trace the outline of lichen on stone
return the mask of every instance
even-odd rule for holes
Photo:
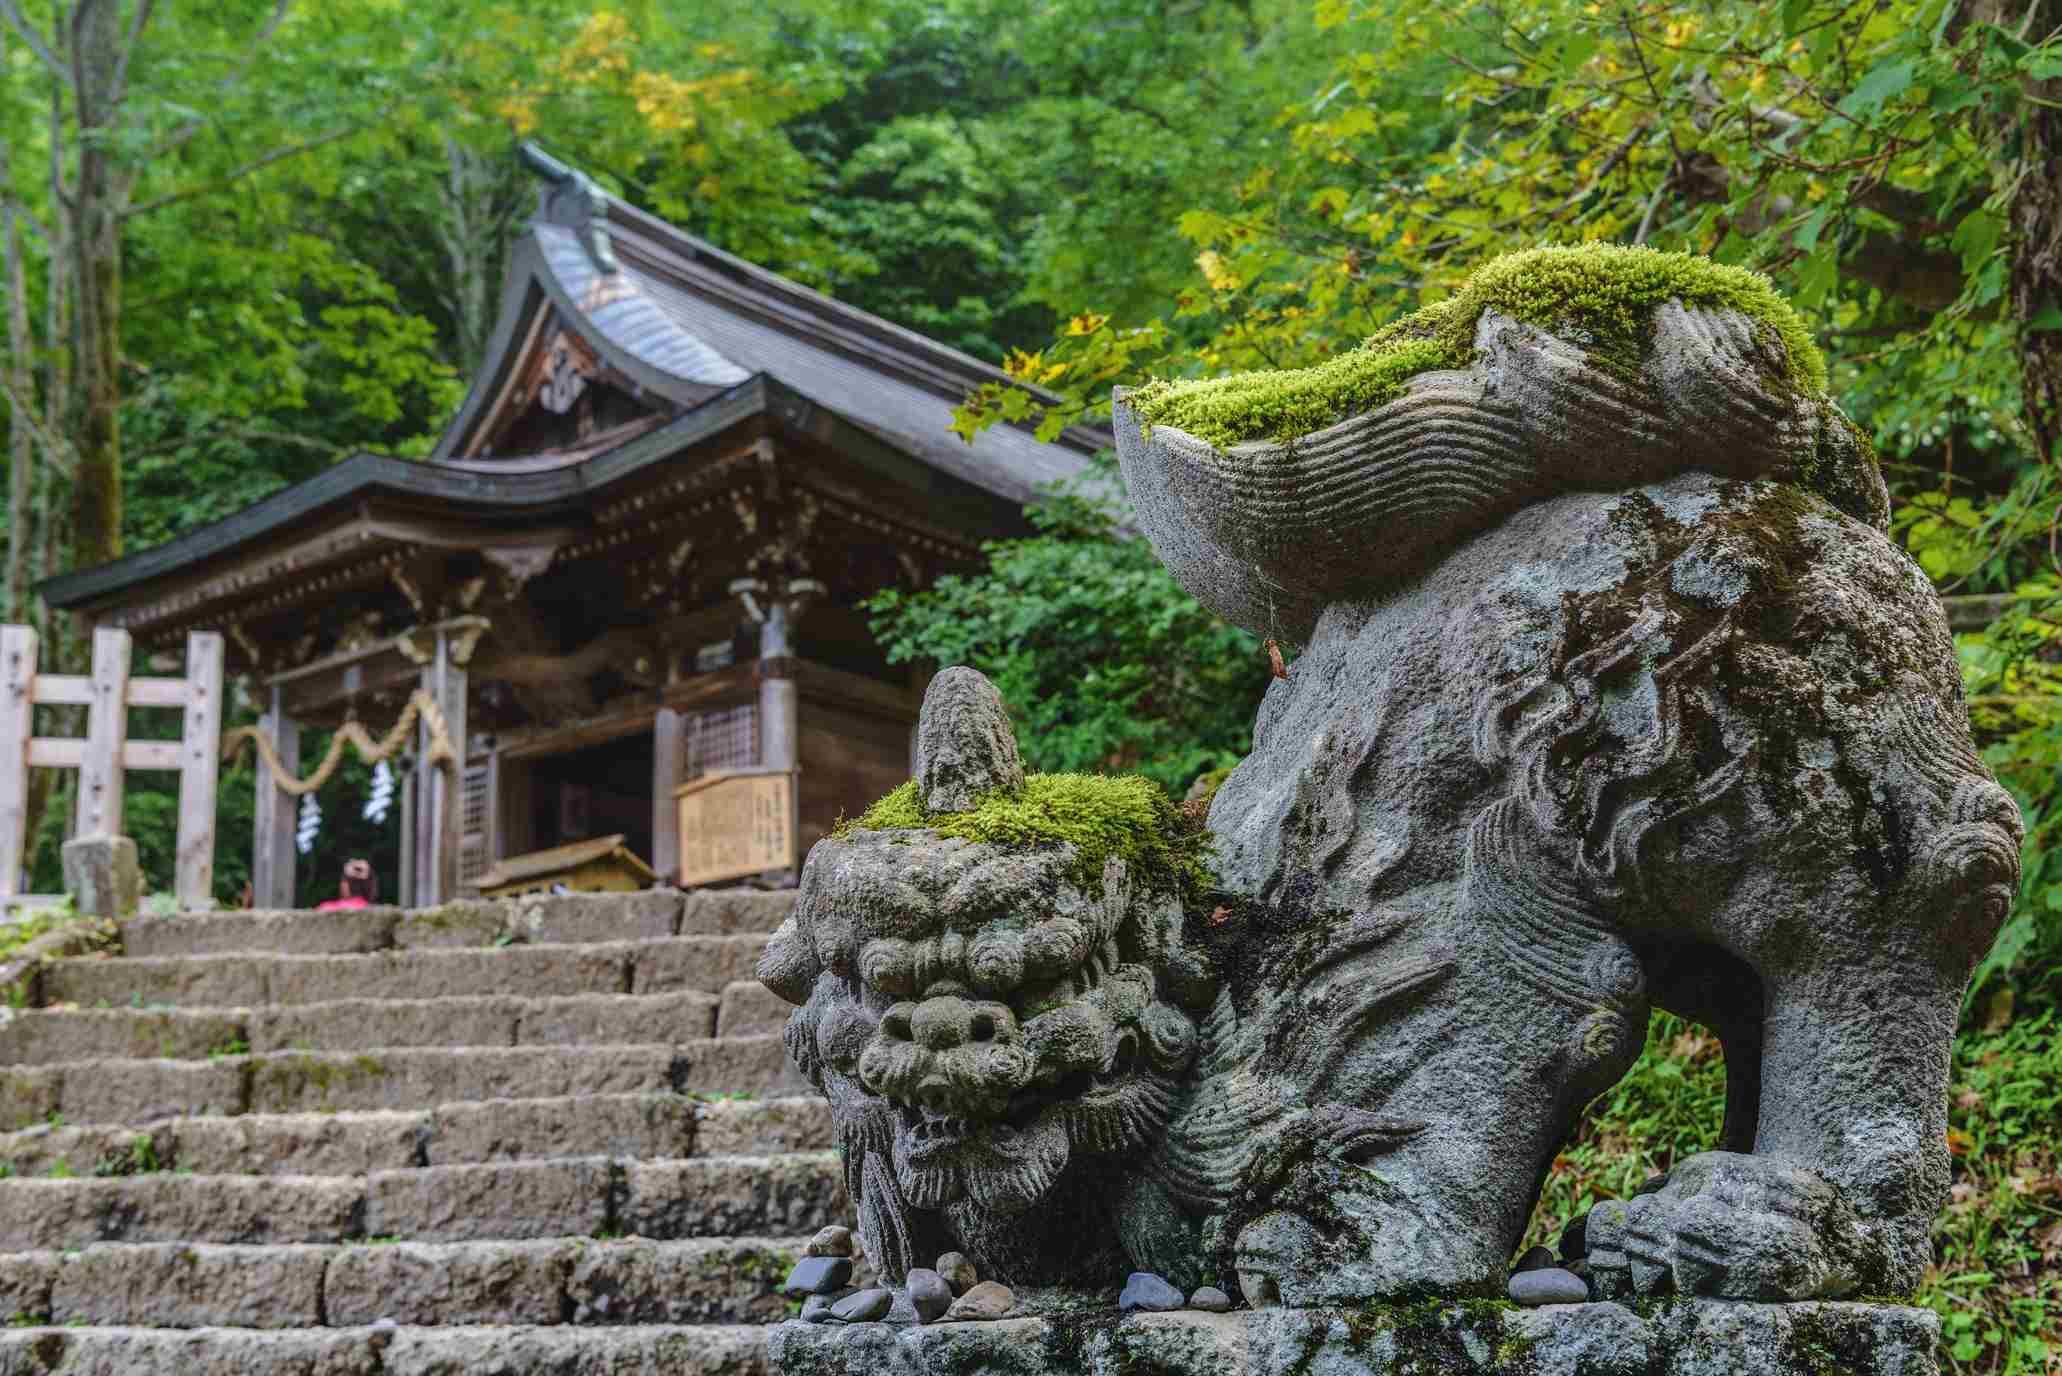
[[[1672,299],[1689,308],[1733,309],[1756,321],[1784,361],[1783,381],[1799,390],[1820,394],[1826,386],[1825,362],[1801,319],[1762,274],[1688,254],[1593,243],[1522,251],[1493,259],[1470,276],[1456,295],[1383,328],[1358,348],[1310,368],[1237,374],[1215,379],[1180,382],[1154,380],[1128,398],[1144,424],[1175,427],[1221,447],[1259,438],[1285,442],[1374,409],[1402,395],[1409,379],[1425,372],[1466,367],[1472,359],[1475,324],[1489,309],[1580,342],[1604,367],[1635,365],[1652,338],[1654,310]]]
[[[1208,834],[1181,813],[1155,782],[1140,776],[1067,773],[1027,774],[1022,789],[988,792],[969,811],[926,812],[915,780],[908,781],[877,801],[858,818],[841,824],[834,834],[841,837],[855,830],[884,831],[925,830],[966,841],[1013,847],[1073,845],[1082,877],[1098,883],[1107,860],[1117,856],[1149,887],[1189,894],[1202,893],[1213,881],[1207,862]]]

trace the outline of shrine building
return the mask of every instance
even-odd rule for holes
[[[1005,423],[966,443],[947,428],[954,405],[1000,370],[732,256],[601,191],[586,177],[526,148],[545,183],[538,217],[511,247],[500,315],[483,367],[426,462],[362,453],[228,517],[163,544],[44,584],[48,604],[130,632],[139,652],[178,652],[190,630],[218,630],[281,761],[305,774],[300,735],[357,718],[378,735],[422,689],[463,757],[456,768],[434,765],[424,727],[402,780],[401,903],[423,906],[474,893],[501,861],[608,836],[666,880],[681,872],[674,789],[718,770],[796,771],[791,810],[794,855],[905,778],[923,683],[908,667],[889,665],[858,605],[875,593],[981,567],[980,543],[1030,533],[1021,508],[1044,485],[1076,475],[1108,434],[1077,426],[1050,443]],[[260,763],[253,864],[256,906],[294,904],[294,806]]]

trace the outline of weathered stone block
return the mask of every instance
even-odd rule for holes
[[[245,1057],[232,1056],[206,1061],[148,1060],[109,1060],[74,1063],[66,1068],[60,1101],[63,1118],[73,1123],[143,1123],[182,1115],[235,1114],[245,1111]]]
[[[520,1008],[514,1036],[521,1045],[589,1045],[678,1042],[714,1036],[719,1000],[702,992],[685,991],[639,998],[611,993],[525,1001]]]
[[[63,1068],[56,1066],[18,1066],[0,1069],[0,1130],[11,1131],[47,1122],[58,1110],[63,1083]]]
[[[386,1336],[365,1330],[301,1329],[269,1332],[239,1329],[174,1330],[141,1328],[68,1329],[48,1328],[0,1331],[0,1376],[40,1376],[59,1371],[65,1376],[139,1376],[143,1373],[175,1373],[179,1376],[250,1376],[261,1371],[266,1376],[380,1376],[379,1344]]]
[[[756,1101],[725,1101],[706,1103],[700,1107],[696,1149],[702,1155],[716,1156],[827,1151],[835,1145],[829,1104],[819,1097],[796,1095]]]
[[[513,1043],[519,999],[490,997],[398,1000],[358,999],[254,1010],[249,1019],[251,1050],[257,1053],[288,1051],[325,1052],[427,1046],[507,1046]]]
[[[394,1236],[429,1241],[527,1239],[594,1234],[606,1226],[616,1167],[606,1158],[502,1162],[379,1173],[368,1178],[364,1231],[369,1236]]]
[[[772,933],[793,913],[797,890],[709,889],[687,893],[678,931],[680,936],[716,936],[753,933]]]
[[[715,1035],[726,1037],[754,1036],[780,1033],[795,1008],[755,979],[729,984],[723,991]]]
[[[61,1255],[54,1252],[33,1251],[0,1254],[0,1328],[32,1321],[48,1321],[51,1292]]]
[[[664,889],[633,893],[534,895],[515,900],[510,927],[528,941],[548,943],[587,943],[632,941],[671,938],[678,930],[684,896],[677,891]]]
[[[688,937],[638,943],[631,948],[634,965],[632,992],[646,994],[685,989],[719,994],[730,983],[756,977],[755,970],[768,938],[762,935],[750,934],[726,937]]]
[[[68,1008],[23,1010],[0,1024],[0,1063],[49,1063],[120,1058],[172,1058],[193,1059],[239,1050],[245,1039],[244,1015],[240,1011],[101,1009]]]
[[[430,1165],[477,1163],[499,1160],[598,1155],[629,1158],[685,1157],[694,1151],[696,1128],[696,1101],[669,1093],[595,1095],[575,1101],[563,1098],[503,1099],[474,1103],[443,1103],[435,1111],[425,1148]]]
[[[159,1157],[168,1167],[203,1174],[361,1176],[381,1170],[419,1166],[429,1123],[428,1112],[372,1112],[253,1114],[238,1117],[181,1119],[157,1130],[169,1145],[159,1147]]]
[[[558,1240],[533,1242],[403,1243],[348,1247],[335,1252],[329,1262],[325,1287],[327,1322],[335,1326],[367,1325],[385,1319],[401,1324],[549,1324],[559,1322],[566,1281],[580,1244]]]
[[[389,948],[402,909],[391,906],[325,911],[301,910],[233,910],[202,913],[182,913],[169,918],[139,917],[123,923],[123,950],[133,957],[196,955],[241,952],[302,955],[360,953]]]
[[[409,1328],[397,1332],[383,1354],[382,1376],[480,1376],[484,1373],[550,1373],[554,1376],[759,1376],[764,1370],[766,1329],[758,1326],[710,1326],[683,1328],[660,1326],[590,1329],[573,1326],[526,1328]]]
[[[626,987],[629,944],[610,944],[395,951],[362,956],[279,958],[271,964],[271,1002],[284,1005],[355,999],[430,999],[508,995],[536,998],[600,992],[622,992]]]
[[[365,1195],[363,1182],[339,1179],[181,1176],[159,1173],[110,1179],[31,1179],[0,1182],[7,1207],[0,1211],[0,1249],[81,1248],[100,1241],[280,1244],[337,1242],[358,1231]]]
[[[577,1323],[753,1323],[774,1320],[787,1313],[787,1302],[776,1292],[781,1278],[796,1257],[793,1244],[760,1239],[695,1239],[667,1242],[638,1239],[589,1243],[579,1249],[567,1290]]]
[[[411,910],[403,914],[394,931],[394,945],[406,949],[467,948],[491,947],[499,938],[514,934],[511,922],[514,915],[511,905],[495,900],[455,900],[432,908]]]
[[[250,1008],[268,1003],[267,978],[274,959],[244,956],[199,956],[140,958],[78,958],[55,962],[43,969],[42,990],[46,1004],[77,1004],[84,1007],[202,1006],[216,1008]]]
[[[322,1283],[330,1248],[307,1246],[243,1247],[180,1243],[144,1244],[103,1244],[67,1255],[54,1280],[50,1316],[54,1324],[130,1325],[187,1329],[212,1325],[254,1329],[308,1327],[322,1324]]]
[[[832,1152],[801,1155],[707,1158],[684,1161],[633,1162],[626,1165],[620,1219],[624,1233],[662,1239],[753,1234],[804,1235],[830,1223],[850,1224],[850,1210],[837,1157]]]
[[[66,890],[73,898],[77,911],[82,915],[120,919],[132,917],[140,905],[142,886],[135,842],[129,837],[98,835],[64,841],[60,852]]]

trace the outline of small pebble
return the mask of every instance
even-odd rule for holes
[[[948,1321],[976,1320],[981,1321],[1000,1319],[1013,1312],[1017,1299],[1010,1287],[991,1281],[974,1284],[950,1306],[944,1317]]]
[[[892,1306],[893,1292],[883,1288],[870,1288],[857,1291],[837,1302],[830,1310],[831,1317],[850,1323],[872,1322],[883,1318]]]
[[[805,1255],[809,1257],[851,1257],[853,1253],[853,1239],[849,1228],[834,1225],[822,1228],[815,1234],[805,1248]]]
[[[1513,1274],[1549,1268],[1557,1264],[1553,1253],[1543,1246],[1534,1245],[1521,1254],[1512,1268]]]
[[[1558,1249],[1560,1257],[1564,1262],[1586,1256],[1586,1228],[1589,1215],[1586,1211],[1574,1219],[1564,1228],[1559,1238]]]
[[[905,1290],[920,1323],[931,1323],[940,1318],[950,1306],[954,1297],[951,1288],[937,1271],[925,1268],[915,1268],[908,1273]]]
[[[805,1257],[791,1271],[782,1287],[784,1293],[803,1296],[826,1293],[843,1288],[851,1277],[853,1263],[849,1258]]]
[[[939,1256],[935,1269],[950,1285],[955,1295],[964,1295],[978,1280],[977,1270],[964,1254],[954,1251]]]
[[[830,1319],[833,1306],[852,1293],[850,1289],[823,1295],[812,1295],[804,1303],[799,1317],[801,1321],[808,1323],[823,1323]]]
[[[1188,1304],[1190,1308],[1201,1311],[1215,1313],[1228,1312],[1232,1307],[1232,1300],[1222,1289],[1210,1286],[1203,1286],[1196,1290],[1189,1298]]]
[[[1145,1272],[1132,1272],[1128,1278],[1119,1298],[1119,1311],[1128,1312],[1142,1310],[1153,1312],[1164,1312],[1181,1309],[1185,1302],[1183,1294],[1166,1280],[1154,1274]]]
[[[1510,1299],[1519,1305],[1530,1306],[1557,1304],[1583,1303],[1588,1300],[1588,1288],[1582,1278],[1564,1269],[1553,1267],[1517,1273],[1510,1278],[1507,1290]]]

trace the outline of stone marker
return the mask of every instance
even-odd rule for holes
[[[1188,1307],[1200,1311],[1214,1313],[1229,1312],[1233,1306],[1233,1302],[1228,1294],[1221,1289],[1211,1286],[1203,1286],[1194,1291],[1189,1298]]]
[[[61,845],[61,860],[66,890],[80,915],[124,919],[135,916],[141,900],[141,880],[135,841],[125,836],[93,835],[66,841]]]

